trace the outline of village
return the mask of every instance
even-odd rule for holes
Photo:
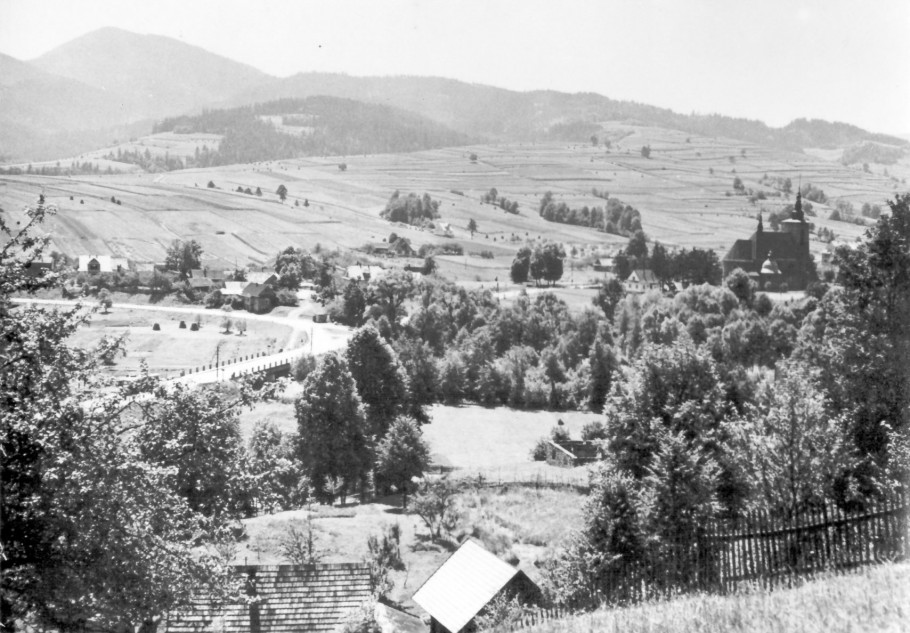
[[[910,144],[902,2],[758,3],[490,2],[427,3],[91,0],[84,2],[5,0],[0,5],[0,427],[0,627],[13,633],[684,633],[866,633],[909,630],[910,552]]]

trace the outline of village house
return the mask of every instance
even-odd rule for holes
[[[253,283],[249,283],[243,288],[242,295],[245,309],[252,313],[262,313],[270,311],[273,306],[277,304],[277,298],[273,289],[269,286],[263,284]]]
[[[781,223],[781,231],[765,231],[761,215],[759,215],[757,229],[749,239],[736,240],[722,261],[723,273],[725,277],[738,268],[744,271],[759,284],[759,288],[780,288],[785,282],[790,290],[802,290],[812,281],[813,271],[812,258],[809,251],[809,225],[806,221],[802,209],[801,194],[798,193],[791,217]]]
[[[542,600],[542,593],[538,586],[521,570],[501,560],[473,539],[468,539],[452,554],[414,594],[413,600],[431,616],[430,633],[472,633],[477,630],[475,618],[494,598],[500,595],[516,596],[521,603],[530,605],[539,604]]]
[[[120,272],[128,269],[128,261],[123,258],[115,258],[109,255],[88,255],[78,255],[78,271],[93,274]]]
[[[624,284],[627,290],[634,292],[644,292],[648,290],[657,289],[661,287],[659,281],[653,271],[646,269],[638,269],[632,271]]]
[[[233,571],[244,583],[245,597],[219,605],[206,596],[198,596],[189,607],[166,614],[158,628],[161,633],[249,633],[330,632],[335,630],[348,616],[371,598],[371,579],[369,565],[361,563],[336,563],[307,565],[252,565],[236,566]]]

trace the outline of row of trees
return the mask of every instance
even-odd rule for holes
[[[600,231],[618,235],[631,235],[642,228],[640,214],[638,210],[629,205],[625,205],[616,198],[607,198],[606,208],[584,206],[579,209],[570,208],[565,202],[555,202],[552,192],[547,191],[540,201],[539,210],[540,216],[548,221],[590,227]]]

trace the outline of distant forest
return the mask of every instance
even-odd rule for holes
[[[201,115],[167,118],[155,124],[153,133],[171,132],[180,133],[212,133],[225,136],[217,149],[206,154],[197,166],[212,166],[291,158],[309,155],[339,155],[405,152],[471,143],[470,138],[420,116],[391,107],[338,98],[317,96],[304,99],[283,99],[255,105],[222,110],[205,110]],[[271,117],[280,117],[283,126],[276,126]]]

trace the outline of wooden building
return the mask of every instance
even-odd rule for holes
[[[542,593],[535,583],[521,570],[501,560],[472,539],[468,539],[443,563],[412,597],[431,617],[430,633],[472,633],[477,630],[475,618],[498,595],[516,596],[522,603],[532,605],[542,603]]]
[[[546,446],[546,463],[561,467],[570,468],[594,462],[601,458],[601,450],[597,442],[581,440],[548,440]]]
[[[256,565],[235,566],[234,571],[243,582],[245,596],[225,604],[216,604],[207,596],[197,596],[190,606],[167,614],[159,626],[160,633],[267,633],[332,632],[351,613],[371,598],[371,581],[369,565],[362,563],[336,563],[308,565]]]

